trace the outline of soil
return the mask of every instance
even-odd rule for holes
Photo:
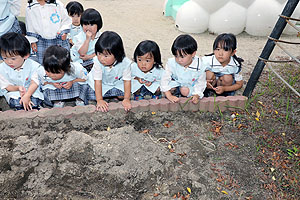
[[[116,115],[98,113],[90,115],[70,116],[69,118],[57,117],[2,121],[0,127],[0,156],[0,185],[1,191],[0,198],[23,199],[27,198],[66,199],[170,199],[176,196],[179,200],[184,196],[190,199],[244,199],[250,195],[255,199],[265,199],[268,195],[260,186],[260,166],[255,161],[257,154],[255,147],[256,138],[245,129],[237,129],[229,111],[222,116],[229,122],[225,125],[219,124],[220,116],[216,113],[184,112],[160,112],[154,113],[148,112],[134,113],[130,112]],[[219,126],[222,131],[216,131]]]

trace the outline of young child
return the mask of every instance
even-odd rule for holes
[[[36,73],[33,74],[31,83],[29,88],[25,94],[21,99],[24,105],[28,106],[29,102],[29,98],[40,85],[44,95],[44,103],[49,106],[58,107],[64,107],[64,100],[76,99],[76,106],[83,106],[86,99],[86,94],[83,89],[87,79],[87,71],[78,63],[70,63],[70,54],[68,50],[58,45],[54,45],[47,48],[44,54],[43,66],[39,67]]]
[[[69,50],[69,43],[66,39],[67,35],[70,31],[72,21],[62,3],[58,0],[28,0],[28,5],[26,9],[26,14],[25,21],[27,32],[27,36],[35,38],[37,42],[32,43],[31,45],[33,52],[36,52],[36,57],[31,57],[41,64],[42,64],[44,51],[50,46],[55,45],[59,45]]]
[[[242,88],[243,84],[242,76],[239,72],[241,71],[241,62],[243,62],[243,59],[239,58],[235,55],[236,51],[237,43],[235,35],[228,33],[225,33],[218,35],[214,42],[213,47],[213,54],[208,55],[202,58],[203,59],[203,63],[206,67],[207,88],[212,90],[218,95],[230,96],[234,95],[236,90]],[[208,96],[209,90],[205,90],[205,96]]]
[[[0,41],[0,51],[3,58],[4,62],[0,64],[0,74],[3,78],[7,80],[6,84],[2,83],[1,89],[2,93],[5,97],[10,107],[14,109],[19,110],[24,108],[26,111],[26,106],[21,104],[20,100],[28,88],[33,75],[36,71],[40,65],[40,64],[28,58],[30,55],[30,44],[28,40],[23,35],[18,33],[11,32],[5,34],[1,36]],[[38,90],[33,93],[31,98],[28,99],[28,105],[32,108],[38,109],[42,102],[43,98],[43,94]]]
[[[187,97],[192,97],[192,102],[196,104],[198,103],[199,99],[203,97],[203,93],[206,87],[206,82],[205,69],[202,65],[201,60],[196,54],[197,48],[197,43],[195,39],[189,35],[185,34],[177,37],[173,43],[171,48],[172,54],[176,57],[168,59],[166,66],[165,72],[163,74],[161,84],[161,89],[165,94],[166,98],[172,102],[178,102],[179,98],[178,99],[177,95],[181,95]]]
[[[68,36],[70,45],[72,46],[74,45],[73,40],[75,36],[79,34],[79,33],[83,31],[81,26],[80,23],[80,19],[82,14],[84,10],[82,4],[76,1],[70,1],[66,6],[66,7],[68,14],[72,19],[72,23],[69,35]]]
[[[163,71],[159,46],[154,41],[146,40],[139,43],[134,52],[134,63],[132,63],[131,67],[132,87],[131,91],[134,95],[134,99],[137,100],[144,99],[144,95],[150,95],[153,99],[157,99],[161,98],[160,85],[161,75]]]
[[[106,31],[102,33],[95,46],[96,57],[94,59],[94,66],[89,75],[89,82],[90,90],[88,99],[97,101],[96,109],[106,113],[109,109],[108,104],[103,98],[110,97],[116,97],[119,99],[123,99],[122,104],[125,110],[127,111],[131,109],[130,97],[131,95],[131,73],[130,69],[131,61],[125,55],[123,44],[121,37],[117,33],[110,31]]]
[[[81,16],[80,21],[80,23],[83,29],[83,32],[81,32],[76,36],[75,36],[73,41],[74,45],[71,49],[71,58],[73,62],[79,62],[89,71],[90,71],[93,65],[93,59],[95,56],[95,45],[97,41],[101,34],[101,32],[99,31],[102,27],[103,23],[102,22],[102,18],[100,14],[97,10],[90,8],[86,10],[85,10]]]
[[[0,4],[0,36],[1,36],[6,33],[11,32],[21,33],[21,29],[19,25],[19,23],[16,17],[17,16],[19,15],[21,6],[21,0],[2,0]]]

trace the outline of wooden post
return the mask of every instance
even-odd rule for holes
[[[259,59],[257,62],[255,67],[251,74],[250,78],[243,93],[244,96],[250,97],[254,89],[263,70],[265,65],[264,61],[263,61]],[[280,16],[272,31],[270,37],[275,39],[279,39],[287,23],[286,20],[281,17]],[[292,15],[299,2],[299,0],[288,0],[283,10],[281,15],[289,17]],[[274,41],[273,41],[269,39],[268,40],[260,56],[260,57],[268,61],[269,57],[273,50],[275,45]]]

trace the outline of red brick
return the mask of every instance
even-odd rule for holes
[[[111,114],[121,113],[125,113],[125,110],[121,102],[115,103],[117,102],[110,102],[109,105],[109,112],[113,113]]]
[[[169,111],[169,106],[171,103],[168,99],[164,98],[156,100],[159,102],[159,110],[161,111],[165,111],[165,112]]]
[[[199,109],[199,105],[200,99],[197,104],[194,104],[191,99],[189,102],[189,110],[192,111],[198,111]]]
[[[139,111],[142,111],[140,112],[145,111],[149,111],[149,101],[147,100],[140,100],[138,101],[139,105]]]
[[[179,99],[179,109],[184,111],[188,111],[189,109],[189,103],[190,99],[189,98],[181,97]]]
[[[208,101],[208,106],[207,104],[208,108],[208,111],[211,112],[215,112],[217,110],[216,97],[207,97]]]
[[[228,110],[233,111],[235,111],[237,106],[238,106],[238,99],[240,99],[235,96],[229,96],[225,97],[228,99],[228,107],[229,105]]]
[[[202,111],[208,111],[209,101],[210,100],[206,97],[205,97],[201,99],[199,103],[199,110]]]
[[[226,97],[222,96],[220,96],[216,98],[217,111],[218,109],[219,111],[219,109],[223,112],[227,110],[227,101],[228,101]]]
[[[236,96],[238,100],[237,105],[239,107],[243,109],[245,108],[245,104],[246,104],[248,98],[244,96]]]
[[[140,109],[139,106],[140,105],[138,101],[131,101],[131,107],[132,105],[131,111],[137,113],[135,112],[139,112]]]
[[[150,99],[149,102],[149,109],[151,112],[155,112],[159,111],[159,104],[160,106],[158,99]]]

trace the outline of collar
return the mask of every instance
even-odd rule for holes
[[[199,71],[197,70],[199,70],[200,60],[198,56],[195,56],[192,61],[192,62],[187,68],[195,70]]]
[[[214,55],[212,55],[211,65],[212,67],[215,66],[222,66],[220,62],[218,61]],[[224,67],[229,66],[239,66],[239,65],[231,55],[230,62]]]

